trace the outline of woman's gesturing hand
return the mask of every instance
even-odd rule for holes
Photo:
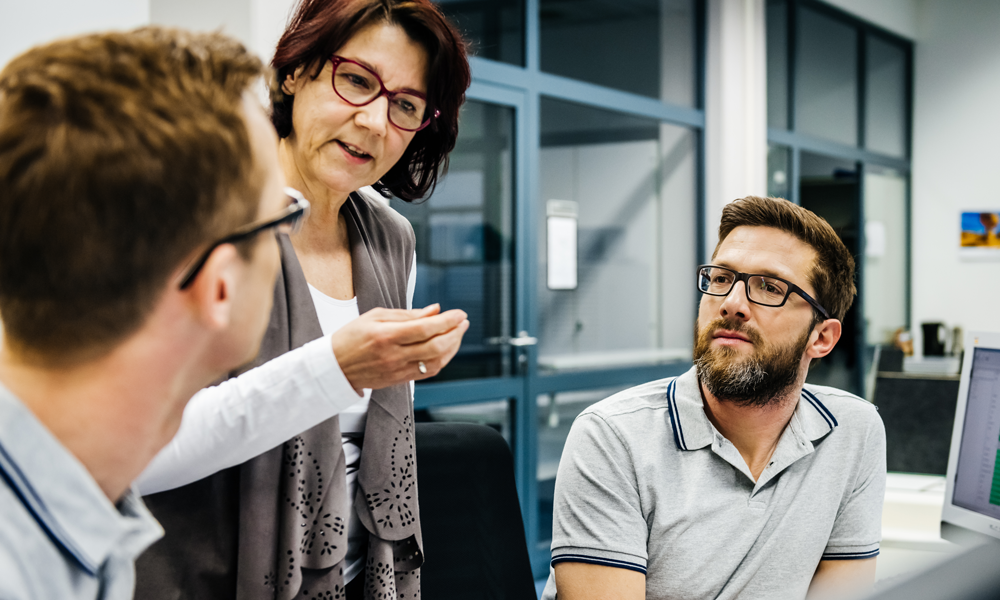
[[[332,337],[332,349],[340,367],[354,389],[359,392],[364,388],[379,389],[412,380],[424,379],[436,375],[454,356],[469,325],[466,313],[458,309],[440,313],[440,305],[435,304],[419,310],[411,310],[376,308],[365,313],[335,332]],[[422,363],[426,369],[419,369]]]

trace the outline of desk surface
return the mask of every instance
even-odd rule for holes
[[[878,378],[895,379],[915,379],[953,381],[959,381],[961,377],[959,374],[943,374],[931,373],[909,372],[887,371],[879,371],[877,374]]]
[[[881,580],[924,569],[958,551],[958,546],[940,538],[940,521],[945,491],[945,480],[944,476],[887,473],[885,502],[883,507],[881,552],[876,563],[876,579]]]

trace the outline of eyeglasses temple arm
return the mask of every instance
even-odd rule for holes
[[[832,318],[828,311],[823,307],[816,300],[803,290],[794,284],[788,283],[795,288],[793,290],[802,297],[826,319],[830,319]]]

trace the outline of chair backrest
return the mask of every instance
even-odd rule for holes
[[[417,423],[416,431],[417,476],[425,558],[421,571],[422,596],[430,600],[476,600],[480,599],[535,600],[536,595],[515,483],[512,457],[506,442],[498,432],[486,426],[462,423]]]
[[[884,374],[877,381],[873,401],[885,426],[887,469],[890,471],[946,475],[960,381],[957,377],[889,377]]]

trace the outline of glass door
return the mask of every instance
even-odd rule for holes
[[[863,222],[860,210],[860,189],[857,162],[806,152],[801,152],[801,175],[799,183],[799,196],[801,205],[823,218],[832,226],[855,258],[856,265],[860,259],[863,232],[859,230]],[[819,361],[810,370],[807,379],[809,383],[832,386],[862,396],[865,370],[863,328],[863,298],[857,298],[845,316],[840,340],[830,354]]]
[[[437,376],[417,384],[414,398],[417,421],[465,421],[492,426],[502,433],[512,448],[519,496],[525,523],[534,522],[534,513],[528,509],[534,486],[524,484],[534,452],[534,412],[525,400],[534,339],[529,333],[524,307],[526,268],[529,252],[518,215],[526,215],[525,152],[517,150],[528,129],[525,94],[502,87],[474,81],[461,114],[459,136],[447,171],[432,194],[424,201],[411,204],[392,199],[391,205],[411,222],[417,239],[417,277],[414,307],[439,302],[444,310],[458,307],[469,314],[470,325],[457,356]]]
[[[449,170],[426,201],[411,204],[393,198],[391,205],[410,221],[416,234],[417,275],[413,306],[420,307],[439,301],[443,310],[459,308],[468,313],[470,325],[458,354],[431,382],[515,376],[511,345],[503,343],[513,335],[513,277],[514,133],[515,111],[513,107],[471,99],[462,108],[459,139],[450,157]]]
[[[514,455],[516,481],[534,574],[546,576],[550,553],[553,478],[572,419],[587,406],[622,388],[684,372],[689,366],[695,292],[690,284],[700,246],[703,62],[705,3],[701,0],[638,0],[624,4],[610,0],[442,0],[441,7],[471,39],[473,79],[449,173],[424,205],[398,207],[414,224],[418,242],[417,304],[434,302],[468,311],[473,322],[457,358],[437,378],[417,385],[415,404],[425,419],[477,421],[507,433]]]

